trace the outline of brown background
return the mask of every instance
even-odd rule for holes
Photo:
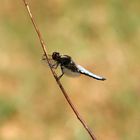
[[[139,62],[140,56],[140,2],[137,0],[107,0],[44,0],[29,1],[33,14],[34,14],[38,25],[43,35],[45,42],[47,42],[49,52],[58,51],[72,56],[74,60],[91,71],[106,77],[107,81],[101,82],[85,76],[81,76],[78,78],[71,78],[64,76],[62,82],[77,108],[89,125],[94,131],[99,140],[140,140],[140,66]],[[27,13],[22,0],[5,0],[1,1],[0,16],[0,139],[5,140],[89,140],[90,138],[74,115],[61,93],[48,67],[41,62],[42,52],[39,41]]]

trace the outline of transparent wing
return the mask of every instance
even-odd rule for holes
[[[91,77],[98,80],[107,80],[105,78],[100,76],[96,75],[82,67],[83,66],[77,65],[77,69],[78,68],[80,73]]]

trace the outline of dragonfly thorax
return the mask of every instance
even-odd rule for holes
[[[66,55],[61,55],[57,52],[53,52],[52,57],[52,59],[56,61],[62,65],[68,65],[71,61],[71,57]]]

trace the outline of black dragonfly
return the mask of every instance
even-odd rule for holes
[[[97,80],[102,80],[102,81],[106,80],[106,78],[99,76],[87,70],[81,66],[76,64],[72,59],[70,56],[66,55],[62,55],[58,52],[53,52],[51,56],[50,54],[51,58],[49,58],[50,63],[52,68],[54,69],[58,69],[56,68],[60,65],[62,73],[58,78],[59,79],[65,74],[69,76],[75,77],[76,76],[80,76],[78,75],[83,74],[85,75],[93,78]],[[45,54],[42,59],[45,60],[46,60]]]

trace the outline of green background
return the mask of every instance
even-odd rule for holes
[[[49,53],[56,51],[72,56],[75,61],[96,74],[102,75],[108,79],[104,82],[95,80],[85,76],[81,76],[77,78],[71,78],[64,76],[61,80],[65,88],[78,110],[91,128],[99,140],[140,140],[140,65],[139,61],[140,57],[140,0],[107,0],[39,0],[28,0],[32,11],[47,46]],[[38,38],[25,8],[22,0],[4,0],[1,1],[0,16],[0,140],[90,140],[89,136],[75,116],[65,100],[52,75],[47,65],[41,62],[41,58],[43,54]]]

